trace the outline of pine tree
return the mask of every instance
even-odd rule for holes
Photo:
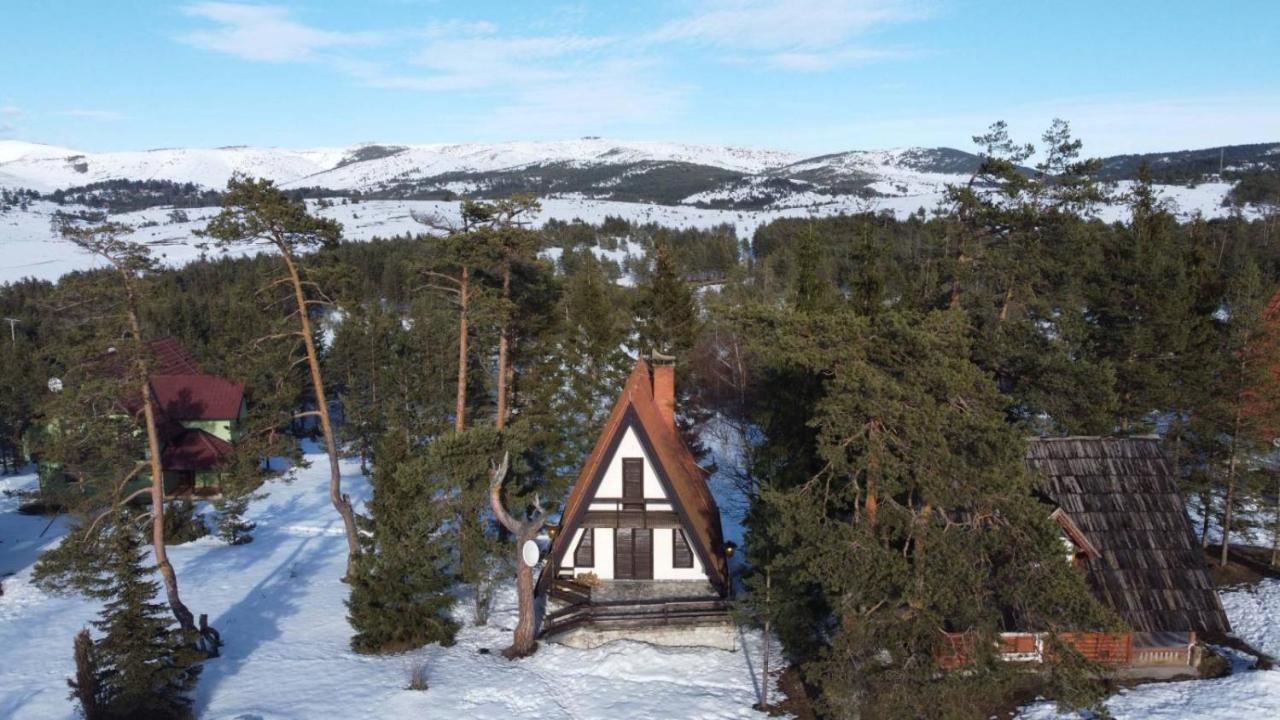
[[[455,600],[452,591],[450,537],[443,528],[451,518],[444,503],[425,485],[425,478],[409,460],[411,451],[405,432],[397,428],[383,434],[376,451],[377,462],[372,478],[374,494],[368,506],[372,518],[367,522],[364,558],[352,583],[352,593],[347,603],[350,621],[356,632],[351,641],[352,650],[364,653],[403,652],[432,642],[451,646],[458,626],[448,617]]]
[[[749,581],[748,603],[777,630],[809,681],[821,689],[823,712],[842,717],[852,707],[874,717],[970,717],[977,711],[973,699],[988,695],[1018,672],[994,660],[995,635],[1011,617],[1021,629],[1054,630],[1109,627],[1114,621],[1089,594],[1080,571],[1061,560],[1061,542],[1023,464],[1022,430],[1006,421],[1004,401],[988,378],[971,360],[966,320],[958,312],[883,313],[870,321],[847,311],[816,313],[748,309],[739,316],[741,334],[751,338],[761,373],[787,381],[769,384],[769,395],[757,400],[764,409],[793,408],[784,425],[771,415],[761,415],[762,445],[755,470],[763,486],[749,517],[749,560],[758,571]],[[937,661],[943,631],[973,636],[976,657],[965,673],[941,674]],[[1069,703],[1093,701],[1096,684],[1053,688],[1053,695]],[[762,601],[764,570],[770,579],[770,603]]]
[[[172,627],[165,617],[165,606],[154,601],[159,587],[150,577],[155,568],[145,566],[142,545],[131,526],[131,517],[120,511],[102,538],[105,560],[91,594],[105,602],[100,618],[92,623],[102,636],[85,649],[77,640],[78,653],[87,653],[86,665],[93,669],[73,681],[74,697],[80,692],[90,693],[95,686],[97,717],[112,719],[139,718],[188,718],[192,716],[190,692],[195,686],[203,654],[196,648],[196,633]]]
[[[297,324],[298,329],[258,340],[296,339],[301,341],[310,375],[315,410],[304,414],[319,418],[330,469],[330,500],[343,522],[348,548],[347,570],[344,579],[352,578],[358,560],[360,548],[354,510],[349,497],[342,493],[339,451],[311,319],[312,306],[326,304],[318,295],[316,283],[307,277],[301,253],[336,244],[341,236],[341,225],[335,221],[311,216],[301,200],[292,199],[276,187],[272,181],[235,176],[229,182],[223,198],[223,210],[207,224],[204,234],[216,240],[220,247],[267,244],[277,251],[285,271],[283,276],[269,284],[263,291],[282,285],[292,290],[287,302],[295,309],[290,316]]]
[[[657,352],[678,357],[685,356],[694,345],[700,324],[697,306],[692,292],[684,281],[673,253],[666,244],[657,244],[654,249],[653,267],[646,281],[638,288],[635,309],[637,339],[641,349],[646,352]]]

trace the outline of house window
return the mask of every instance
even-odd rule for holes
[[[623,480],[623,500],[638,500],[642,502],[632,503],[623,502],[623,510],[643,510],[645,506],[642,501],[644,496],[643,486],[644,478],[644,463],[642,458],[624,458],[622,462]]]
[[[594,545],[593,540],[594,532],[594,528],[585,528],[574,554],[574,567],[594,567]]]
[[[693,555],[685,534],[682,529],[677,528],[673,530],[673,568],[693,568]]]

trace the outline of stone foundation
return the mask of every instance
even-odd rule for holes
[[[551,635],[545,640],[580,649],[590,649],[618,640],[630,640],[662,646],[683,647],[711,647],[734,652],[738,647],[736,627],[727,615],[723,621],[696,625],[674,625],[643,628],[638,627],[609,629],[586,625]]]

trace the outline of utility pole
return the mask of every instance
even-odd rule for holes
[[[2,321],[8,322],[10,326],[11,336],[11,344],[16,345],[16,336],[15,327],[20,321],[15,318],[4,317]]]

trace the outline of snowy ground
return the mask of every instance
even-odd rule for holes
[[[488,628],[465,627],[453,648],[432,647],[392,658],[358,656],[346,647],[351,631],[345,619],[344,544],[340,522],[328,502],[323,457],[312,455],[313,465],[292,481],[272,480],[250,510],[258,525],[253,544],[229,548],[211,537],[171,549],[186,600],[195,612],[206,613],[227,641],[223,656],[207,663],[196,694],[198,714],[205,718],[418,717],[435,718],[762,718],[750,708],[757,696],[752,663],[758,660],[759,635],[744,634],[746,653],[701,649],[666,649],[624,642],[585,652],[547,644],[533,658],[513,663],[478,650],[506,647],[514,621],[513,592],[502,593]],[[17,514],[17,497],[0,495],[0,576],[8,573],[0,603],[0,718],[73,718],[65,682],[72,672],[71,639],[96,614],[96,604],[80,598],[50,597],[29,584],[30,566],[40,551],[63,535],[63,522]],[[1280,714],[1280,671],[1248,671],[1246,659],[1236,656],[1237,674],[1216,680],[1146,685],[1122,692],[1108,703],[1116,718],[1259,718]],[[1238,635],[1265,651],[1280,655],[1280,580],[1271,579],[1255,587],[1223,592],[1223,600]],[[714,489],[726,502],[726,535],[738,536],[740,508],[727,501],[733,490],[721,477]],[[346,486],[356,499],[367,497],[368,487],[354,462],[344,464]],[[425,693],[405,690],[411,666],[426,662],[431,689]],[[34,489],[34,475],[0,478],[0,490]],[[1025,707],[1023,720],[1056,718],[1050,704]]]
[[[942,202],[945,186],[940,182],[912,186],[900,195],[869,200],[853,196],[819,196],[764,210],[723,210],[699,208],[691,205],[663,205],[609,201],[578,197],[544,198],[535,224],[552,219],[600,223],[609,215],[640,223],[652,223],[679,228],[708,228],[723,224],[734,226],[739,238],[750,239],[759,226],[783,217],[831,216],[843,213],[890,212],[901,218],[921,210],[932,211]],[[84,209],[77,206],[60,206],[48,201],[37,201],[26,210],[15,208],[0,214],[0,284],[28,277],[53,280],[68,272],[95,266],[97,262],[59,239],[50,226],[54,211],[72,212]],[[440,201],[378,201],[318,208],[313,200],[309,204],[315,213],[341,221],[346,239],[361,240],[424,231],[424,227],[412,219],[411,212],[457,216],[459,203]],[[153,208],[111,216],[115,220],[138,228],[134,238],[152,244],[156,255],[169,265],[180,265],[219,251],[199,247],[204,241],[193,234],[204,227],[218,208],[186,209],[187,222],[172,222],[169,208]],[[1210,218],[1228,213],[1220,204],[1231,186],[1223,183],[1205,183],[1196,187],[1160,186],[1160,193],[1183,220],[1198,213]],[[1099,208],[1095,214],[1107,221],[1124,220],[1128,211],[1121,205]],[[1128,183],[1120,183],[1119,192],[1124,192]]]
[[[291,482],[272,481],[250,512],[259,525],[251,545],[229,548],[211,537],[171,549],[185,600],[196,613],[207,613],[226,641],[223,656],[207,663],[195,697],[199,717],[248,719],[347,717],[510,718],[732,718],[765,717],[749,708],[757,699],[752,664],[759,658],[757,634],[743,637],[748,653],[705,649],[662,649],[636,643],[618,643],[586,652],[548,644],[531,659],[511,663],[495,653],[509,643],[514,617],[514,592],[501,594],[488,628],[465,627],[453,648],[432,647],[395,657],[369,657],[352,654],[347,645],[351,630],[345,618],[346,586],[339,582],[345,563],[341,523],[329,503],[323,458],[313,455],[314,464]],[[17,498],[0,496],[0,573],[17,572],[5,580],[0,605],[0,718],[73,718],[65,680],[72,672],[72,636],[96,614],[97,604],[77,598],[50,597],[29,584],[30,566],[40,550],[62,534],[60,521],[38,538],[48,520],[16,514]],[[345,464],[345,482],[354,498],[365,498],[369,489],[354,463]],[[430,691],[405,690],[411,666],[426,661]],[[0,489],[34,488],[34,475],[0,480]]]
[[[1117,718],[1184,720],[1197,719],[1228,720],[1252,720],[1268,717],[1280,717],[1280,670],[1263,671],[1251,670],[1252,658],[1224,649],[1224,653],[1231,659],[1234,671],[1230,676],[1209,680],[1147,684],[1124,690],[1107,701],[1107,708]],[[1274,656],[1280,651],[1280,579],[1270,578],[1253,587],[1230,589],[1220,593],[1235,634],[1260,650]],[[1040,703],[1024,708],[1019,720],[1072,720],[1089,716],[1057,714],[1050,703]]]

